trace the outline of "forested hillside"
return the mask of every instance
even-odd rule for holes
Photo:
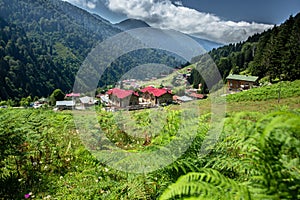
[[[248,38],[247,41],[234,44],[230,44],[210,51],[209,54],[217,65],[224,80],[230,73],[235,74],[246,74],[258,76],[262,78],[266,77],[266,80],[271,82],[281,80],[295,80],[300,78],[300,14],[290,17],[286,22],[279,26],[277,26],[260,34],[256,34]],[[201,59],[201,56],[194,59],[193,62]]]
[[[17,26],[7,23],[0,18],[0,69],[1,73],[0,82],[1,99],[7,99],[13,97],[20,98],[24,95],[41,96],[45,96],[52,93],[53,88],[61,87],[64,91],[72,87],[71,83],[73,79],[74,73],[80,63],[74,54],[70,53],[66,47],[59,43],[54,46],[47,46],[46,42],[39,43],[27,37],[25,32]],[[64,59],[60,58],[60,56],[51,56],[57,54],[58,48],[65,49],[66,54]]]
[[[18,101],[23,97],[32,96],[49,96],[55,88],[59,88],[66,92],[71,91],[77,71],[86,57],[93,47],[104,40],[122,31],[100,17],[90,13],[61,0],[0,0],[0,16],[1,20],[0,31],[0,68],[1,72],[0,83],[0,100],[14,99]],[[175,67],[181,64],[178,60],[162,52],[144,50],[140,52],[134,52],[116,61],[117,65],[113,65],[104,75],[105,81],[100,81],[101,86],[105,84],[113,84],[127,71],[136,66],[141,62],[152,63],[163,63],[171,67]],[[153,52],[153,56],[148,55]]]

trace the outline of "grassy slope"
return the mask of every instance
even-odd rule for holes
[[[1,174],[0,179],[0,196],[6,195],[7,198],[21,199],[25,193],[33,192],[37,199],[42,199],[49,195],[53,198],[60,199],[74,199],[84,197],[90,199],[155,199],[159,194],[172,180],[164,173],[157,172],[147,175],[133,175],[122,173],[104,166],[92,156],[83,146],[75,130],[72,117],[66,112],[61,112],[55,113],[51,111],[23,109],[22,110],[10,109],[0,109],[1,122],[0,125],[1,130],[0,133],[13,136],[18,133],[21,138],[20,145],[26,145],[26,148],[22,150],[24,154],[8,157],[0,162],[2,165],[0,169]],[[299,87],[299,80],[292,83],[282,84],[283,94],[279,104],[276,98],[277,85],[260,88],[228,96],[227,107],[227,113],[233,113],[247,111],[265,113],[280,110],[295,109],[300,110]],[[201,114],[210,112],[211,103],[210,99],[190,102],[184,106],[189,106],[189,104],[198,105]],[[262,99],[254,101],[248,98],[255,93],[257,97],[267,91],[275,91],[268,96],[272,99]],[[15,169],[15,159],[21,162],[19,170]],[[179,109],[180,107],[173,105],[170,109]],[[9,177],[9,171],[14,172]],[[34,160],[30,160],[32,155]],[[14,184],[14,188],[9,186]]]
[[[175,71],[167,76],[165,77],[154,80],[146,81],[141,81],[140,80],[139,85],[143,86],[154,85],[155,87],[159,87],[162,83],[165,86],[172,86],[172,82],[173,78],[177,76],[179,74],[186,74],[188,73],[187,69],[190,68],[194,68],[194,65],[190,65],[190,66],[185,67],[179,70]],[[180,85],[179,87],[181,87]]]

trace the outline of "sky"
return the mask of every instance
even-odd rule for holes
[[[98,14],[112,23],[116,23],[128,18],[141,19],[153,27],[157,28],[177,30],[189,34],[205,39],[225,44],[238,42],[245,40],[250,36],[273,27],[276,23],[278,25],[284,22],[290,15],[294,15],[300,12],[300,0],[210,0],[64,0]]]

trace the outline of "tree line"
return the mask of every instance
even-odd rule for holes
[[[229,74],[236,74],[253,75],[270,82],[276,82],[281,80],[292,81],[300,78],[300,13],[295,16],[292,16],[281,25],[280,26],[276,26],[260,34],[256,34],[249,37],[246,41],[227,45],[213,50],[208,53],[218,67],[224,81]],[[192,79],[192,83],[200,83],[202,80],[199,75],[192,74],[192,77],[196,77],[194,82]],[[193,63],[199,61],[204,55],[200,55],[192,60]],[[198,73],[196,70],[192,73]]]
[[[121,32],[121,31],[100,17],[87,12],[66,2],[62,1],[39,0],[35,1],[21,0],[0,0],[0,70],[1,74],[0,81],[0,100],[6,100],[11,99],[18,102],[23,98],[30,96],[48,97],[56,88],[60,88],[63,92],[71,92],[77,71],[93,47],[103,40]],[[144,63],[162,63],[173,68],[183,63],[165,52],[149,50],[146,50],[133,52],[124,56],[113,63],[111,67],[107,69],[102,78],[99,82],[99,86],[111,85],[117,82],[122,75],[134,67]]]

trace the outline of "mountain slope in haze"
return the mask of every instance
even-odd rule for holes
[[[0,45],[1,79],[0,86],[1,90],[0,99],[6,101],[9,97],[18,101],[23,97],[32,96],[49,96],[54,89],[60,88],[65,92],[71,92],[76,74],[82,63],[90,51],[100,42],[108,38],[121,32],[121,30],[115,27],[107,21],[96,15],[92,14],[69,3],[59,0],[0,0],[0,18],[2,18],[2,25],[0,28]],[[114,69],[107,70],[103,76],[107,78],[102,83],[112,84],[118,80],[123,73],[135,66],[136,66],[140,59],[133,53],[126,57],[117,61],[118,65],[114,65]],[[148,56],[149,52],[145,51],[137,54],[144,60],[142,61],[151,63],[155,62],[159,63],[165,61],[164,64],[175,67],[182,63],[177,60],[159,52],[154,52],[151,58]]]
[[[122,21],[119,23],[115,24],[116,27],[124,31],[137,28],[146,28],[151,27],[150,25],[145,22],[141,20],[133,19],[127,19],[123,21]],[[223,46],[223,44],[199,38],[199,37],[194,36],[186,34],[189,37],[196,41],[202,47],[207,51],[209,51],[215,48],[217,48]]]
[[[125,20],[120,22],[116,24],[114,24],[115,26],[124,31],[131,30],[129,29],[142,28],[146,28],[151,26],[149,25],[145,22],[141,20],[133,19],[127,19]]]
[[[224,45],[220,43],[219,43],[204,39],[199,38],[195,36],[189,35],[188,36],[190,37],[201,45],[201,47],[202,47],[207,51],[209,51],[213,49],[218,48]]]

